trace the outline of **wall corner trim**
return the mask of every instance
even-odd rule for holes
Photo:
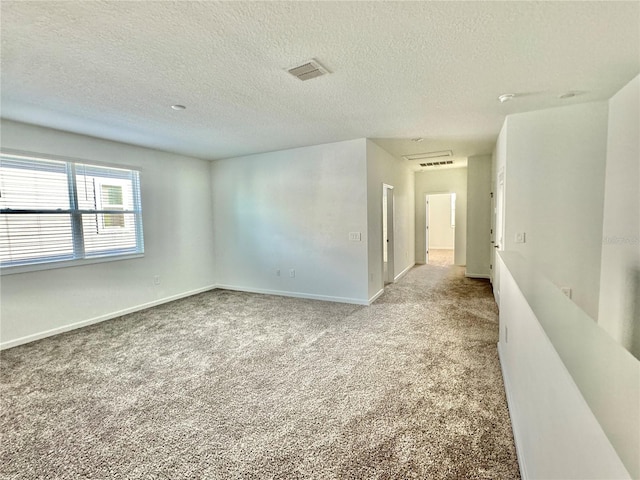
[[[374,303],[384,292],[384,289],[380,289],[379,291],[370,298],[368,304],[370,305]]]
[[[405,269],[396,276],[394,278],[394,283],[396,282],[406,275],[415,265],[415,263],[408,265]]]
[[[490,275],[486,274],[477,274],[473,273],[465,272],[465,277],[469,278],[482,279],[489,279],[491,278]]]

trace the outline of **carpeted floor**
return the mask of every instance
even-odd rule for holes
[[[462,268],[426,265],[414,268],[370,307],[225,291],[213,291],[5,351],[1,353],[0,477],[22,479],[48,478],[365,479],[518,479],[519,475],[496,347],[498,337],[496,308],[487,282],[463,278]]]
[[[450,266],[454,264],[454,249],[434,249],[430,248],[428,255],[428,263],[434,266],[445,267]]]

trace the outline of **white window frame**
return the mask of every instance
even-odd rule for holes
[[[69,215],[71,219],[71,228],[73,239],[73,254],[61,258],[54,256],[0,263],[0,275],[19,273],[130,259],[144,257],[144,249],[140,178],[140,170],[125,166],[100,163],[78,159],[63,158],[55,156],[12,151],[3,149],[0,153],[0,161],[10,163],[12,159],[20,161],[53,161],[66,163],[67,181],[70,203],[70,208],[66,210],[56,209],[27,209],[21,210],[5,208],[0,210],[0,214],[9,215],[16,213],[25,214],[56,214]],[[135,240],[135,247],[127,248],[116,248],[95,253],[85,253],[82,220],[82,214],[132,214],[134,218]],[[97,197],[95,209],[83,210],[78,208],[76,174],[84,174],[81,170],[76,170],[76,165],[81,165],[85,168],[109,169],[109,177],[98,183],[123,186],[123,202],[129,188],[133,189],[133,204],[116,209],[104,209]],[[112,228],[106,227],[110,234]],[[131,233],[133,229],[129,228],[127,232]]]

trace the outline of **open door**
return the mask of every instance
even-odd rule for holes
[[[383,220],[383,278],[385,284],[394,283],[394,240],[393,236],[394,230],[394,213],[393,186],[383,184],[383,204],[382,206]]]
[[[429,195],[426,195],[425,210],[426,215],[425,218],[425,222],[426,226],[425,231],[425,264],[429,264],[429,223],[430,215],[429,206],[430,204],[429,199]]]
[[[494,203],[494,218],[495,218],[491,245],[492,245],[491,263],[492,267],[491,274],[492,279],[494,296],[497,304],[500,305],[500,281],[498,273],[496,269],[496,251],[504,250],[504,206],[505,184],[505,178],[504,167],[498,173]]]

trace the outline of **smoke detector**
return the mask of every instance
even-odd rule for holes
[[[312,59],[302,64],[288,69],[287,70],[289,73],[297,78],[302,81],[304,81],[321,76],[330,72],[315,59]]]
[[[445,151],[438,151],[407,155],[403,156],[404,159],[410,161],[432,159],[437,158],[452,157],[452,150],[447,150]]]

